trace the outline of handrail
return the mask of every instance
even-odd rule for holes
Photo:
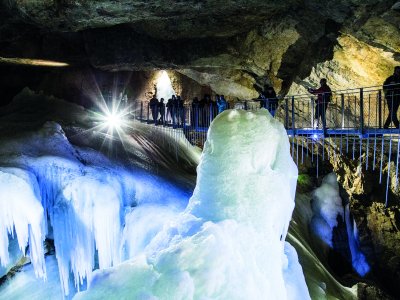
[[[362,89],[370,91],[370,89],[374,88],[378,88],[375,90],[371,90],[373,91],[377,91],[382,90],[384,85],[383,84],[381,85],[371,86],[363,87],[351,88],[347,89],[337,90],[332,90],[331,93],[334,94],[340,94],[345,93],[356,92],[360,90],[362,88]],[[292,97],[310,97],[310,93],[305,93],[303,94],[291,94],[279,97],[276,98],[280,99],[284,99],[287,97],[291,98]],[[393,86],[398,86],[398,84],[389,84],[384,86],[388,87]]]
[[[343,130],[348,129],[356,130],[361,135],[372,129],[381,129],[388,128],[393,122],[393,127],[398,126],[397,116],[394,112],[393,104],[389,108],[390,98],[383,94],[383,89],[373,90],[366,88],[358,89],[345,90],[341,93],[332,92],[333,96],[326,99],[315,94],[289,95],[283,98],[271,98],[280,100],[279,102],[268,99],[261,99],[243,100],[235,102],[235,106],[248,110],[256,110],[262,107],[269,109],[271,113],[291,131],[311,129],[320,124],[324,133],[333,129]],[[203,106],[187,103],[182,107],[170,109],[166,107],[162,109],[163,113],[150,107],[148,102],[136,102],[141,105],[135,109],[137,118],[146,122],[165,125],[169,121],[174,128],[183,126],[189,128],[207,127],[219,112],[215,104]],[[400,101],[400,95],[391,93],[393,103]],[[387,86],[397,86],[392,84]]]

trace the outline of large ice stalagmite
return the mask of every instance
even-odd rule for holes
[[[297,169],[290,155],[290,148],[287,136],[283,126],[271,117],[267,111],[251,112],[234,110],[222,113],[212,123],[198,169],[197,186],[186,210],[174,220],[165,221],[164,229],[157,234],[146,247],[131,260],[111,269],[96,271],[87,291],[76,295],[76,299],[152,299],[156,297],[160,299],[310,299],[302,270],[293,247],[284,241],[286,236],[293,209],[297,175]],[[137,226],[136,240],[141,234],[145,236],[149,233],[141,226]],[[153,215],[149,214],[148,223],[152,223]],[[135,228],[133,219],[130,225]],[[140,223],[144,223],[142,215]]]
[[[8,239],[9,235],[16,235],[21,252],[25,254],[25,249],[29,244],[30,254],[30,259],[34,267],[36,276],[46,278],[46,271],[45,267],[43,242],[45,238],[44,217],[43,209],[41,204],[38,184],[34,175],[29,172],[22,169],[14,168],[0,168],[0,262],[2,266],[6,266],[9,261],[8,247],[9,243]]]

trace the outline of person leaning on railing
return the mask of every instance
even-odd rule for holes
[[[400,103],[400,66],[396,66],[394,69],[394,74],[390,76],[385,80],[383,84],[383,88],[385,96],[389,111],[389,114],[384,125],[385,129],[389,128],[390,123],[393,122],[396,128],[399,128],[399,121],[397,117],[397,113]]]
[[[320,117],[323,125],[323,128],[326,129],[326,112],[327,108],[332,96],[332,92],[330,88],[327,84],[327,80],[323,77],[320,81],[320,87],[317,89],[308,88],[307,91],[317,96],[315,108],[315,115],[314,115],[316,123],[316,127],[318,128],[319,124],[319,119]]]

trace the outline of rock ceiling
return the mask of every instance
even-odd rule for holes
[[[278,1],[274,0],[188,1],[184,0],[168,1],[131,1],[13,0],[2,0],[0,6],[0,57],[17,57],[45,59],[66,62],[72,65],[90,65],[96,68],[109,71],[128,70],[174,69],[202,84],[209,85],[217,92],[224,91],[226,95],[251,98],[257,95],[254,85],[272,83],[281,94],[304,92],[304,86],[317,83],[320,76],[327,77],[333,89],[367,85],[380,85],[400,59],[400,2],[384,0],[335,0],[331,1],[303,0]]]

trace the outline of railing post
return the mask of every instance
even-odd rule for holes
[[[363,134],[364,130],[364,107],[363,88],[360,88],[360,94],[359,98],[360,102],[360,133]]]
[[[378,123],[380,130],[382,127],[382,92],[380,89],[378,92]]]
[[[344,95],[342,92],[341,97],[341,110],[342,118],[341,122],[342,126],[342,129],[344,129],[345,123],[345,113],[344,104],[345,106],[344,101]]]
[[[311,97],[311,128],[314,129],[314,107],[315,103],[313,97]]]
[[[199,108],[198,106],[194,108],[196,110],[194,111],[195,117],[195,121],[194,119],[195,123],[194,126],[196,131],[198,130],[199,120]]]
[[[287,130],[289,126],[289,119],[288,104],[288,98],[285,98],[285,126]]]
[[[186,127],[186,113],[187,111],[185,106],[183,106],[182,111],[182,118],[183,116],[182,124],[184,130]]]
[[[141,102],[140,113],[140,121],[143,121],[143,102]]]
[[[291,99],[292,107],[292,121],[293,135],[294,137],[295,125],[295,110],[294,101],[294,97],[293,95]]]
[[[149,117],[150,109],[150,105],[151,104],[147,103],[147,120],[145,121],[149,122]]]

